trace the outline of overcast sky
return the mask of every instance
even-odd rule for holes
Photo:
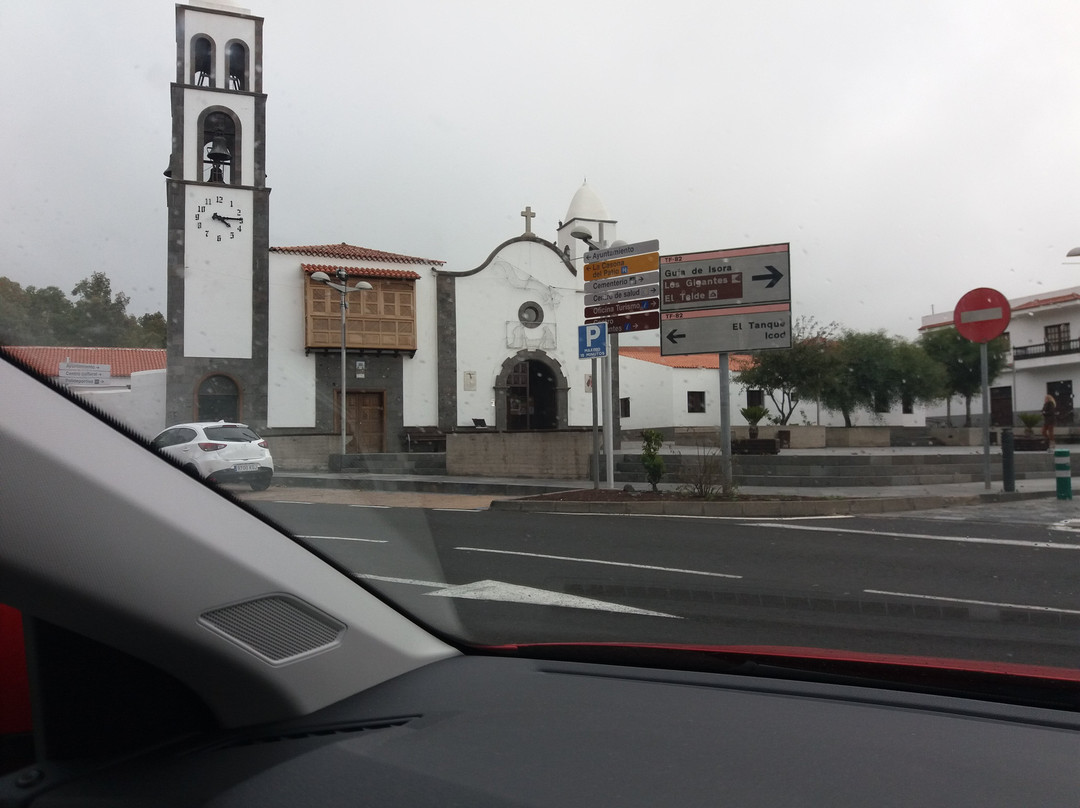
[[[476,267],[496,245],[524,230],[519,211],[531,204],[534,231],[550,240],[585,177],[619,222],[618,236],[628,241],[659,238],[662,255],[790,241],[794,315],[915,338],[922,314],[950,309],[966,290],[987,285],[1015,298],[1080,284],[1080,266],[1065,266],[1064,253],[1080,244],[1080,5],[1073,0],[739,0],[593,0],[396,0],[392,2],[254,0],[238,4],[265,18],[264,89],[268,95],[267,167],[273,246],[341,242],[442,260],[451,270]],[[1,4],[0,125],[0,273],[25,285],[71,287],[94,271],[103,270],[132,300],[133,313],[165,308],[166,220],[164,176],[170,149],[169,87],[175,76],[174,5],[163,0],[6,0]]]

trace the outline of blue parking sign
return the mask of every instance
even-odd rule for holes
[[[607,322],[585,324],[579,327],[579,358],[583,359],[603,357],[607,355]]]

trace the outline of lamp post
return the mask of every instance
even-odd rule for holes
[[[613,427],[614,415],[613,382],[611,348],[611,333],[609,328],[603,367],[603,425],[605,452],[605,468],[607,487],[614,488],[614,431]],[[597,413],[596,378],[597,360],[593,357],[591,366],[593,382],[593,455],[594,487],[599,487],[599,470],[598,466],[599,438],[597,427]],[[579,223],[571,231],[571,236],[582,241],[592,250],[600,250],[607,246],[603,240],[600,244],[594,243],[591,229]]]
[[[343,458],[346,453],[346,342],[346,314],[348,306],[347,299],[348,294],[357,291],[374,289],[370,283],[363,281],[358,281],[352,288],[347,285],[347,271],[343,268],[338,268],[335,273],[338,282],[333,282],[327,273],[320,271],[312,273],[311,277],[313,281],[322,283],[340,293],[341,338],[340,357],[341,384],[340,389],[340,453]],[[359,448],[359,435],[357,438]]]

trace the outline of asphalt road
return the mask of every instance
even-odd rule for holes
[[[1080,667],[1080,534],[1072,530],[1072,503],[1043,502],[865,517],[774,520],[544,514],[462,509],[433,509],[263,501],[254,504],[379,592],[434,628],[485,646],[523,642],[630,642],[827,647],[872,652]]]

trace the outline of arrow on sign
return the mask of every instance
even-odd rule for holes
[[[683,339],[687,336],[681,333],[677,333],[677,329],[673,328],[670,332],[667,333],[666,337],[672,344],[677,345],[679,340]]]
[[[783,274],[772,265],[767,265],[765,268],[769,274],[757,275],[752,275],[752,280],[756,281],[761,280],[768,280],[769,282],[765,288],[771,288],[777,284],[783,277]]]

